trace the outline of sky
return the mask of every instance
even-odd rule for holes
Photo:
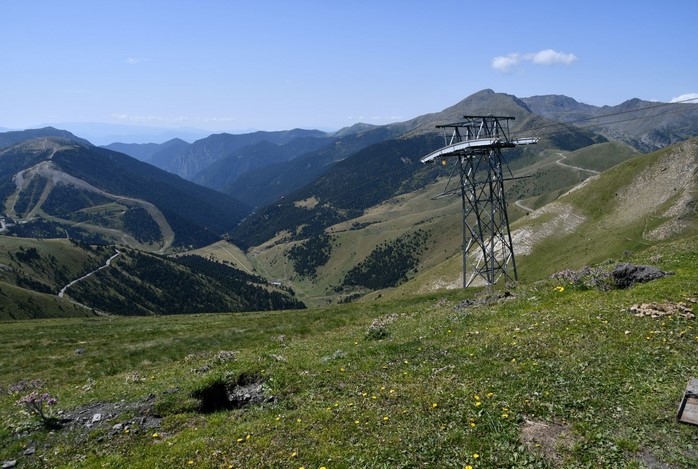
[[[45,124],[90,123],[124,124],[165,128],[196,128],[210,132],[312,128],[334,130],[360,122],[382,125],[405,120],[448,107],[485,88],[522,97],[559,93],[591,105],[615,105],[632,98],[664,102],[698,96],[698,0],[572,1],[372,0],[158,1],[0,0],[0,127],[12,129],[30,128]]]

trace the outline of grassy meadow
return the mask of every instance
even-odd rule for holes
[[[16,461],[16,467],[211,468],[273,467],[288,468],[419,467],[696,467],[698,463],[698,427],[677,423],[675,414],[689,378],[698,376],[698,325],[686,314],[638,318],[628,310],[637,303],[684,303],[695,310],[698,293],[698,254],[695,237],[683,242],[650,249],[622,260],[653,264],[675,275],[624,290],[584,289],[550,280],[518,285],[508,291],[460,290],[406,298],[295,311],[126,318],[111,317],[0,322],[0,461]],[[55,396],[58,403],[51,408],[56,419],[83,411],[89,419],[104,405],[111,410],[90,426],[65,422],[62,428],[46,428],[23,413],[16,401],[30,390],[21,380]],[[205,405],[218,385],[232,387],[254,381],[264,398],[243,407],[209,412]]]

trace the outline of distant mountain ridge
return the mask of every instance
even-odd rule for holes
[[[104,146],[104,148],[126,154],[135,158],[141,161],[149,163],[155,155],[161,152],[180,152],[191,144],[179,138],[175,138],[160,144],[152,143],[125,143],[115,142]]]
[[[194,142],[188,146],[180,148],[178,153],[166,152],[160,152],[152,156],[152,164],[187,179],[191,179],[202,170],[222,158],[229,156],[239,149],[265,141],[279,145],[285,144],[296,138],[304,137],[323,138],[328,134],[315,130],[292,129],[288,131],[270,132],[260,131],[248,134],[214,134]]]
[[[632,99],[617,106],[591,106],[562,95],[551,95],[520,98],[486,88],[441,111],[418,116],[410,120],[380,126],[360,123],[341,129],[333,134],[316,131],[252,132],[248,134],[216,134],[189,144],[185,142],[167,148],[164,143],[154,152],[155,147],[109,146],[200,184],[229,194],[252,206],[260,207],[287,196],[320,176],[334,164],[369,146],[386,140],[435,133],[435,125],[459,121],[465,113],[515,116],[514,128],[521,131],[532,130],[558,148],[570,149],[598,142],[603,138],[628,144],[641,151],[651,151],[698,134],[697,105],[666,104],[666,108],[656,109],[650,106],[658,104]],[[605,115],[617,116],[620,112],[620,118],[600,118]],[[652,119],[661,118],[659,125]]]
[[[645,101],[636,98],[628,100],[616,106],[596,106],[580,103],[569,97],[558,95],[532,96],[523,100],[533,112],[557,121],[565,122],[600,133],[610,140],[620,141],[644,152],[653,151],[698,135],[698,104],[682,103],[660,103]]]

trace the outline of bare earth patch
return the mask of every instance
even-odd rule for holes
[[[680,146],[670,153],[657,164],[650,166],[644,171],[628,186],[618,192],[618,206],[610,219],[620,225],[627,224],[651,214],[667,219],[664,223],[652,231],[643,233],[644,238],[655,240],[665,239],[673,234],[685,229],[689,222],[686,217],[695,210],[695,174],[698,169],[698,143],[689,141]]]
[[[552,464],[556,467],[562,463],[564,459],[563,454],[572,449],[575,439],[569,426],[564,424],[530,420],[526,419],[521,430],[521,439],[525,446],[531,451],[541,455]]]
[[[319,202],[317,198],[313,196],[313,197],[308,198],[303,200],[294,202],[295,207],[310,209],[308,210],[315,208]]]
[[[557,202],[553,202],[535,211],[529,215],[529,220],[534,220],[539,218],[546,217],[545,221],[534,226],[526,226],[512,232],[513,243],[516,248],[516,254],[523,256],[530,255],[536,245],[542,242],[548,237],[568,234],[574,232],[579,225],[586,221],[585,217],[575,214],[571,205]]]

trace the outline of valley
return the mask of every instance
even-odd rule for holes
[[[335,133],[299,130],[234,136],[221,134],[190,144],[179,140],[160,145],[99,147],[57,128],[0,133],[0,406],[0,462],[11,467],[410,467],[694,467],[698,460],[694,427],[675,422],[675,411],[687,378],[698,373],[694,362],[698,224],[698,126],[682,137],[662,135],[667,116],[648,138],[648,125],[608,123],[596,108],[556,97],[522,99],[485,89],[440,112],[385,126],[354,125]],[[540,143],[508,152],[506,197],[519,278],[510,284],[462,286],[462,202],[449,164],[422,165],[419,158],[444,144],[434,125],[484,112],[516,116],[516,135],[536,135]],[[657,276],[629,286],[617,273],[635,269],[659,272]],[[576,118],[563,118],[545,106],[550,102],[567,105]],[[144,162],[169,161],[191,181]],[[679,105],[678,123],[697,112],[698,105]],[[623,106],[645,114],[647,103],[632,101]]]

